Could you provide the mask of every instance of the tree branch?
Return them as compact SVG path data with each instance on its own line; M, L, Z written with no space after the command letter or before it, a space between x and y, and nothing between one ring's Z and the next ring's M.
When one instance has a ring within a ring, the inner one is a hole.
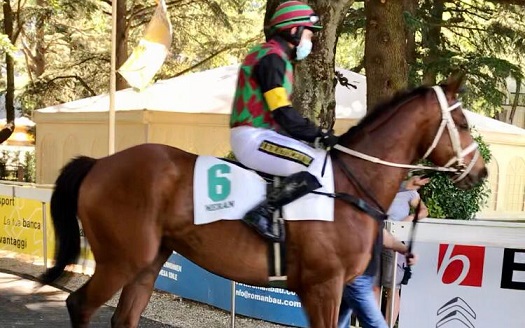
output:
M352 71L358 73L363 69L364 69L365 65L365 60L364 56L363 56L357 66L354 67L350 69Z
M502 4L515 5L525 6L525 0L490 0L490 2Z
M110 61L106 58L105 57L91 56L92 57L87 57L83 59L64 67L61 68L66 69L71 69L79 66L90 61L96 60L105 62L109 62Z
M515 80L516 84L515 97L512 105L511 110L509 114L509 121L512 125L513 122L517 107L519 105L519 101L521 88L522 80L517 78Z
M258 36L256 37L251 39L242 44L232 44L225 46L222 48L214 52L199 62L195 64L190 67L179 72L172 76L168 77L168 79L171 78L177 77L186 73L204 64L222 53L229 50L242 47L245 47L250 44L256 41L261 37Z
M95 96L97 95L95 91L89 87L89 85L80 77L76 75L67 75L65 76L58 76L51 79L47 81L47 83L51 83L57 80L68 79L73 79L77 81L89 92L91 96Z

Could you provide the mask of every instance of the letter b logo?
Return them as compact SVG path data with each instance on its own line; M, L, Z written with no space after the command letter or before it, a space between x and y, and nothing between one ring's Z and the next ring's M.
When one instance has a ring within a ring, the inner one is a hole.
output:
M481 287L482 283L485 252L485 247L475 246L454 245L440 244L438 263L438 274L444 284L456 284L464 286L468 286Z

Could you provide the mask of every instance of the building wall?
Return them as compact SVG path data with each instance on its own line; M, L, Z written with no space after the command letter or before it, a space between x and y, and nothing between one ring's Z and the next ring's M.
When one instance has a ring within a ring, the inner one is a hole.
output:
M61 168L71 159L79 155L84 155L99 158L108 155L108 140L109 130L107 122L107 113L55 113L51 114L35 112L34 118L37 123L35 150L36 160L36 184L53 184ZM142 121L143 111L118 113L116 128L116 150L120 150L146 142L146 136Z
M146 142L167 144L193 153L224 156L229 152L229 141L228 116L215 114L197 114L147 111L116 112L115 145L116 152ZM37 123L36 154L37 175L35 180L39 184L53 184L61 168L72 158L79 155L85 155L99 158L108 155L108 134L107 113L94 112L88 113L42 113L36 112L34 118Z
M525 136L513 135L489 132L482 132L484 139L489 145L492 155L491 161L488 165L489 175L489 183L491 191L489 200L479 217L489 219L525 219Z
M193 153L205 155L224 156L230 151L229 140L229 116L218 114L196 114L165 112L148 112L147 122L149 122L148 141L151 142L167 144Z

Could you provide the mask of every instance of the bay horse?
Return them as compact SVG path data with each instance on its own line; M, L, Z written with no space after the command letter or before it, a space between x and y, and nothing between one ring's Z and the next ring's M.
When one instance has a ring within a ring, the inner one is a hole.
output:
M203 225L195 225L193 214L193 176L197 155L170 146L157 144L141 144L100 159L79 156L65 166L57 179L51 200L51 212L56 235L56 263L41 276L42 283L49 284L62 274L66 266L75 262L80 252L79 217L96 262L95 272L86 284L68 296L66 302L73 327L87 327L94 312L123 287L122 293L111 321L112 327L137 327L141 314L149 301L159 271L172 252L177 252L207 270L225 278L252 285L269 286L269 244L255 232L239 221L223 220ZM457 95L462 79L453 77L442 85L434 87L420 87L397 96L363 118L359 124L340 136L338 145L329 153L333 161L334 184L336 193L357 196L378 212L388 208L412 164L424 157L448 171L459 188L468 189L486 178L487 170L471 134ZM334 221L286 221L287 288L297 293L307 314L311 328L336 328L343 286L365 270L382 223L339 197L335 199Z

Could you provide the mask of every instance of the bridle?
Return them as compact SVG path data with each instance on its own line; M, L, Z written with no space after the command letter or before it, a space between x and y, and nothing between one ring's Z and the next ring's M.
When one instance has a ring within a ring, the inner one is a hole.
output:
M392 167L405 168L419 170L430 170L455 173L456 175L452 180L457 182L465 178L472 169L480 155L477 149L479 145L475 142L462 149L458 130L451 114L452 111L461 107L461 102L457 101L453 104L449 105L444 92L440 86L431 87L436 94L441 111L442 116L440 125L432 142L422 159L426 159L435 149L446 127L448 130L455 156L448 161L444 166L434 166L416 165L396 163L387 161L359 152L338 144L336 144L333 148L341 152L367 161ZM345 163L339 159L336 153L332 153L332 158L337 161L344 174L374 203L375 207L371 206L366 202L360 198L346 193L337 193L311 192L331 197L338 198L354 206L377 220L381 222L387 218L386 212L378 202L372 193L362 185ZM469 154L474 151L476 152L471 161L466 165L464 159Z
M441 123L435 136L433 141L428 149L422 159L426 159L434 150L443 134L446 127L448 130L455 156L448 161L444 166L431 166L403 164L386 161L345 147L339 144L335 145L333 148L344 153L375 163L393 167L421 170L430 170L455 173L456 175L452 180L456 182L460 181L466 177L472 169L480 155L479 151L476 151L479 145L474 141L470 145L463 149L461 145L459 133L451 114L452 111L461 107L461 102L457 100L454 104L449 105L444 92L441 86L433 86L432 88L436 94L441 111L442 116ZM464 158L473 151L475 153L471 161L467 164L465 164Z

